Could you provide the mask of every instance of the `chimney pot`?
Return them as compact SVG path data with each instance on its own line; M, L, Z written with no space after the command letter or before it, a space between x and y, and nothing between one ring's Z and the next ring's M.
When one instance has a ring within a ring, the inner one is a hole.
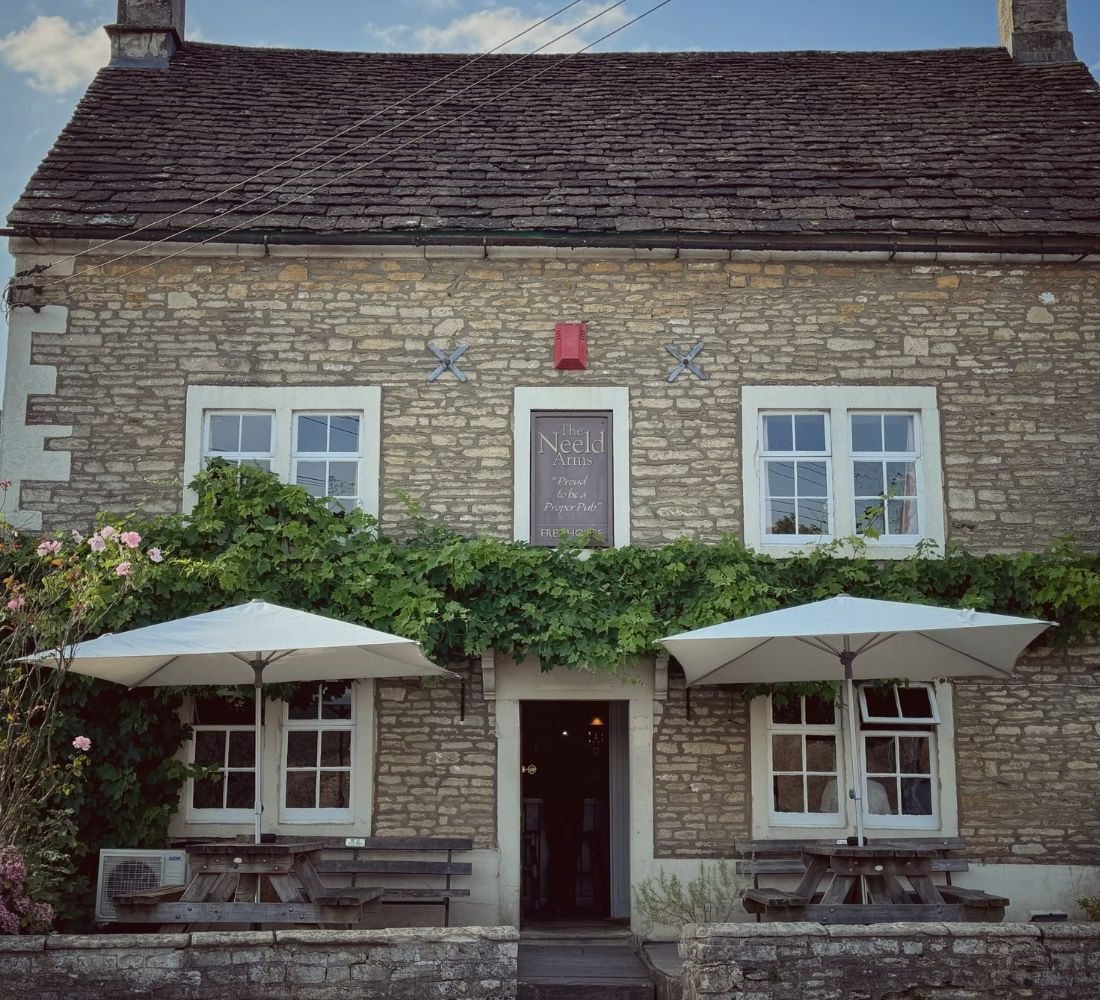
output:
M117 23L106 27L112 46L111 66L118 68L167 68L173 53L184 44L185 10L186 0L118 0Z
M1068 28L1067 0L998 0L998 13L1001 45L1008 50L1014 61L1026 64L1072 63L1077 61L1073 45L1072 35Z

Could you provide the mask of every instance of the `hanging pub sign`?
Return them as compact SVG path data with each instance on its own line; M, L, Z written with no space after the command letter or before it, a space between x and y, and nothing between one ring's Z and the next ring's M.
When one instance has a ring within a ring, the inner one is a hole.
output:
M570 537L587 532L596 532L604 544L612 546L612 413L603 411L533 411L531 415L531 512L530 541L536 545L554 546L562 533Z

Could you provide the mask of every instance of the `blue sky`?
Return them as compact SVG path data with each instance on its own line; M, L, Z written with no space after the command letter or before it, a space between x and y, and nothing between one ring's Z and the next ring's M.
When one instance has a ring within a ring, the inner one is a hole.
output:
M996 0L673 0L667 6L611 38L602 48L656 50L899 49L997 45ZM566 3L560 0L315 0L188 0L187 34L199 40L231 44L359 50L485 51ZM0 6L0 136L5 137L0 165L0 216L5 214L67 120L85 85L108 54L101 25L115 20L116 0L8 0ZM1070 0L1068 12L1079 58L1100 73L1100 1ZM560 51L585 44L652 6L657 0L631 0L555 48ZM584 0L560 20L566 26L611 4L614 0ZM520 44L531 48L565 29L547 26ZM0 261L0 282L10 274L10 257Z

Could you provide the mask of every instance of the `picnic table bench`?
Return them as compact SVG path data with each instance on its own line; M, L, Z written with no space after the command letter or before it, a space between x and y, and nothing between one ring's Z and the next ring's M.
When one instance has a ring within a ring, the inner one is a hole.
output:
M384 905L440 905L443 909L443 926L448 926L451 899L470 896L470 888L453 886L452 878L472 875L472 863L453 859L456 854L473 850L471 838L445 837L372 837L332 839L326 840L322 856L313 863L318 874L350 878L351 887L357 887L359 876L369 876L369 882L382 888L380 902Z

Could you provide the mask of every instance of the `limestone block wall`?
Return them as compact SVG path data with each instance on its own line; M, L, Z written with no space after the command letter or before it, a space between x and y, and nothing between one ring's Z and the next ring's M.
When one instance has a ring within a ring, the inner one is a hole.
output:
M493 705L483 697L480 666L450 663L449 668L466 679L465 716L463 720L459 681L376 681L375 800L373 815L374 836L472 836L475 848L490 848L496 845L496 737Z
M685 695L683 674L678 672L669 678L667 699L662 703L654 721L654 757L655 857L728 858L736 856L735 841L749 837L751 826L749 739L749 716L747 704L730 690L711 687L693 688L690 694L690 711Z
M109 1000L124 996L155 996L164 1000L246 1000L253 999L336 1000L354 996L366 1000L422 1000L426 997L461 997L476 1000L513 1000L516 995L518 932L512 927L470 927L351 931L199 932L188 934L164 934L26 937L0 937L0 978L3 996L12 1000L50 1000L73 997L83 1000Z
M679 949L685 964L683 975L683 1000L867 1000L958 1000L993 996L1007 1000L1075 1000L1100 995L1100 924L1028 924L906 923L854 926L802 923L693 925L685 927Z
M188 384L382 386L382 523L400 531L408 514L399 498L405 492L461 530L511 535L511 407L515 386L629 386L632 424L632 535L639 544L657 544L685 534L706 540L741 531L740 392L742 384L931 384L939 389L949 536L976 550L1033 548L1071 527L1086 544L1100 539L1094 477L1085 460L1100 442L1095 387L1100 381L1100 270L1084 265L731 258L731 254L495 248L392 248L312 249L278 247L270 255L181 257L104 286L102 274L66 282L67 328L33 335L30 362L56 368L56 391L30 395L24 409L4 419L73 429L70 437L45 440L44 450L71 452L69 480L34 479L32 468L2 471L22 484L21 506L41 512L47 528L81 527L97 509L168 511L178 508L184 439L184 400ZM586 371L556 372L550 364L554 323L587 321L591 363ZM466 342L466 384L448 375L429 385L428 340L448 349ZM685 375L669 385L667 343L689 346L700 339L706 382Z

